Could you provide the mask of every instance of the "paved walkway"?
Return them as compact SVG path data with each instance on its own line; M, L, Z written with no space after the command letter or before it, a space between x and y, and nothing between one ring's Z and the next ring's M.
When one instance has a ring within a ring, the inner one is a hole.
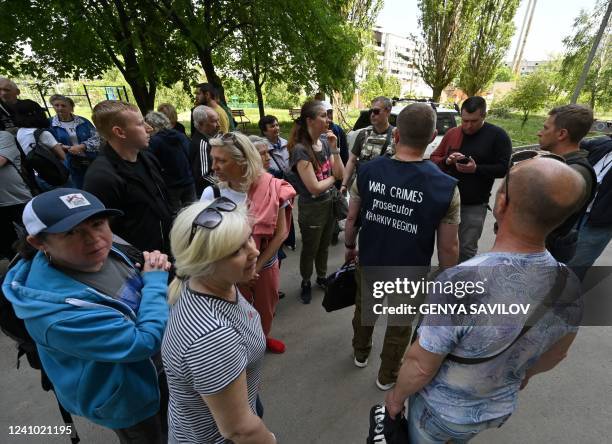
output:
M283 262L281 287L288 295L279 304L272 335L286 341L287 351L284 355L267 355L261 394L265 409L264 421L283 444L351 444L364 442L368 426L368 412L372 405L383 400L385 395L375 387L383 331L382 318L375 331L374 346L368 367L360 370L352 365L351 330L352 308L326 314L321 306L322 292L314 289L311 305L302 305L298 298L300 277L298 271L299 252L288 251L288 259ZM518 410L501 429L486 431L473 442L478 443L591 443L610 442L612 410L612 340L612 327L582 328L566 360L551 372L534 377L527 388L520 394ZM61 420L53 397L40 389L38 374L24 364L19 370L15 369L15 355L10 339L0 334L0 394L0 443L70 443L66 437L40 436L9 436L9 425L61 425ZM117 441L113 433L77 417L76 424L83 443L112 443ZM332 248L329 263L329 271L342 264L344 251L342 234L339 245ZM493 244L492 217L489 213L480 246L481 251L486 251ZM608 247L598 264L612 264L612 248Z

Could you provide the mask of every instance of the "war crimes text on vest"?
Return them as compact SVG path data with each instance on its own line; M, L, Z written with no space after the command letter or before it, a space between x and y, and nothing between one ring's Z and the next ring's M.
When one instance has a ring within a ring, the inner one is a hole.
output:
M402 203L396 203L399 200L416 204L420 204L423 200L423 192L415 190L394 186L388 187L386 184L371 180L368 181L368 190L381 196L380 200L375 197L372 201L372 208L366 210L365 216L366 220L389 226L395 229L408 232L416 235L418 231L418 225L386 215L378 214L375 210L385 211L405 216L411 217L415 208ZM396 202L390 202L386 200L387 196L393 198Z

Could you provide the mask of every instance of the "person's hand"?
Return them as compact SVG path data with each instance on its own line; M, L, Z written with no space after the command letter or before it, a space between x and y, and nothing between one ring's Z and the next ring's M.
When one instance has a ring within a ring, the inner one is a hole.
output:
M330 130L327 130L326 135L327 140L331 150L335 150L337 145L337 138L335 134Z
M346 196L346 195L348 191L348 189L346 185L342 184L340 189L340 193L345 196Z
M396 416L403 411L404 407L404 400L397 400L393 390L389 390L385 398L385 407L389 415L392 419L396 419Z
M85 148L82 144L80 145L72 145L74 146L67 147L67 151L74 155L78 155L86 153L85 152Z
M459 152L452 152L446 159L446 163L447 165L451 165L456 164L456 161L466 156Z
M169 271L171 267L171 264L168 260L168 256L164 254L157 250L155 250L152 252L143 251L144 260L144 264L142 270L143 272L156 271Z
M456 170L461 173L473 174L476 170L477 166L473 158L470 158L470 160L467 164L455 163Z
M345 263L353 262L357 262L358 252L359 251L355 248L346 248L345 251Z

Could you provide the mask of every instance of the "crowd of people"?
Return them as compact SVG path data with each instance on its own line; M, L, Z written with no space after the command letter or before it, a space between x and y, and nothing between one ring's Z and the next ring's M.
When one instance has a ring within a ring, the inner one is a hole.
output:
M283 248L296 249L294 205L301 238L299 267L301 302L312 302L311 279L322 288L327 285L329 249L340 233L338 206L350 195L344 235L346 262L357 262L355 308L353 320L353 364L359 368L367 367L372 347L373 323L364 321L372 299L365 276L375 267L430 267L436 249L441 281L490 277L490 285L481 300L526 302L543 307L554 288L575 294L568 303L507 327L479 326L476 318L437 326L425 315L413 336L411 315L387 325L376 386L386 392L386 409L395 418L408 405L408 430L412 443L466 442L484 429L501 426L514 411L518 393L534 375L551 369L564 358L577 332L582 310L578 284L612 238L612 211L607 203L612 193L612 137L584 140L594 119L591 109L573 104L552 109L538 134L541 150L512 152L511 140L502 128L486 122L486 101L480 97L468 97L460 107L461 125L448 131L428 161L422 157L436 134L436 110L428 103L406 105L390 126L391 100L375 97L369 110L371 125L359 132L351 148L341 127L333 122L333 107L319 97L305 102L287 140L281 137L278 119L268 114L259 121L260 136L247 136L235 130L232 115L211 84L198 84L189 138L170 103L143 116L137 106L111 99L95 104L91 121L75 114L71 97L54 94L49 100L57 115L49 119L36 102L18 99L19 89L13 81L0 77L0 206L3 228L2 256L10 259L17 253L22 257L4 278L3 291L36 343L40 360L64 409L114 431L122 443L274 443L277 439L264 423L259 388L265 352L284 353L285 342L270 335L280 292ZM34 172L28 177L28 152L40 146L63 163L70 174L64 184L51 185ZM497 238L491 252L477 253L495 179L503 179L493 199ZM512 266L512 276L498 272Z

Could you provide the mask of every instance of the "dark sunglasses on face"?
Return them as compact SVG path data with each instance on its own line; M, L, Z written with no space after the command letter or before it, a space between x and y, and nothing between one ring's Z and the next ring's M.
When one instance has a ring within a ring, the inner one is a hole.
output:
M375 108L371 108L370 110L369 108L369 114L379 115L382 110L382 109Z
M223 219L222 212L229 212L234 211L237 207L236 203L229 199L223 196L216 199L198 214L192 223L192 225L189 243L192 241L198 228L200 227L212 230L218 226Z

